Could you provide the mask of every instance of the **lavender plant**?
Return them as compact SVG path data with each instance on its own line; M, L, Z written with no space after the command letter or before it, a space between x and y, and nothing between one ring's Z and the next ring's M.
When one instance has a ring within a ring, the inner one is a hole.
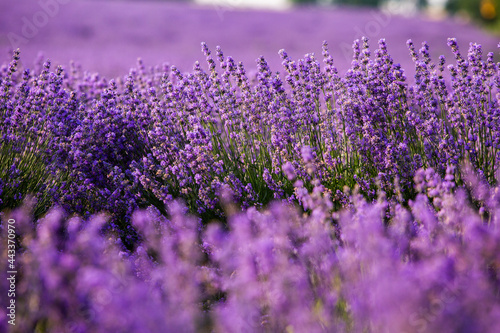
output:
M438 66L431 63L426 43L418 53L410 40L408 45L416 67L415 85L408 84L403 70L392 60L382 39L372 60L367 38L362 43L355 41L352 67L343 78L339 76L325 42L323 50L325 69L321 69L319 61L311 54L296 62L290 59L284 50L280 52L285 70L285 76L272 72L263 58L258 59L258 71L254 80L248 78L242 64L236 65L231 57L224 58L222 51L217 47L216 57L223 72L217 72L217 64L206 45L202 46L210 71L205 73L197 63L192 74L183 75L174 68L174 81L163 80L163 97L159 98L155 89L155 103L169 115L163 126L161 142L177 142L174 149L158 143L152 155L147 157L146 166L138 167L136 173L143 185L156 192L157 198L167 203L176 195L167 189L172 188L200 212L216 207L216 198L224 184L230 187L236 200L245 207L275 199L293 200L293 187L283 170L284 166L312 190L312 179L318 179L340 201L344 187L360 186L362 192L373 200L380 185L390 195L395 194L391 186L397 179L401 194L406 201L414 196L412 180L416 170L422 167L432 167L443 177L447 166L455 167L462 161L467 160L492 183L498 166L498 131L495 120L498 116L494 78L497 68L490 53L487 61L481 60L481 47L472 44L468 63L463 59L452 38L449 43L453 50L462 74L458 79L454 66L450 64L451 88L444 76L444 57L440 58ZM462 111L464 100L473 106L466 121ZM170 183L176 176L179 184Z
M34 215L39 216L47 211L51 204L51 193L57 192L57 182L64 178L64 173L60 170L50 172L46 154L48 145L52 138L53 119L51 119L53 112L52 104L44 101L45 89L51 76L50 98L54 98L59 89L62 69L58 67L57 76L53 73L49 75L49 63L45 67L38 78L26 69L21 77L18 72L19 50L14 53L12 62L7 66L3 66L0 71L1 102L0 109L2 120L0 127L0 210L17 207L26 199L26 195L33 195L37 201Z
M133 211L153 205L165 215L165 206L179 198L206 222L214 218L226 218L219 199L224 192L243 208L263 206L273 200L299 202L294 183L301 180L305 190L311 191L320 184L325 194L333 198L336 209L349 203L344 189L357 187L369 201L376 200L378 189L405 204L416 196L413 178L419 168L433 168L441 178L450 170L460 186L462 178L458 164L466 161L491 184L495 182L500 156L500 138L498 96L498 67L490 53L484 61L480 45L472 44L466 59L460 52L454 39L448 40L456 62L445 69L444 57L433 63L429 55L429 46L424 43L418 52L410 40L407 44L416 69L415 81L408 81L403 70L389 55L385 41L381 39L372 55L367 38L354 42L352 66L344 76L339 75L325 42L323 46L323 66L312 53L294 62L284 50L280 51L284 73L273 72L264 58L258 58L256 75L248 75L243 65L224 55L219 46L213 55L206 44L201 44L209 69L196 62L191 73L181 73L176 67L147 69L141 61L127 76L108 81L95 74L84 72L74 66L67 72L59 67L51 73L50 62L43 64L36 75L27 69L22 76L19 72L17 52L11 65L5 66L1 74L3 119L2 150L9 151L2 160L2 185L4 193L9 195L8 207L13 209L27 193L48 196L68 212L86 216L105 211L111 213L110 228L119 232L130 246L137 238L129 222ZM24 170L13 163L23 156ZM20 148L9 146L15 136ZM33 183L15 190L22 182Z

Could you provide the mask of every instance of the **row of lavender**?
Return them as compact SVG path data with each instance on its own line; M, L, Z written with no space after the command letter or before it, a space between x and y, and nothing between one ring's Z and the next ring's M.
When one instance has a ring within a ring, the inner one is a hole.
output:
M21 250L17 255L18 278L16 284L16 325L10 332L432 332L500 332L500 187L493 187L469 170L462 173L468 187L453 190L455 185L450 174L443 180L431 169L417 171L415 181L418 194L405 209L401 204L385 201L385 193L379 190L377 202L368 203L359 192L350 194L351 208L332 215L333 203L319 184L310 193L298 184L299 199L307 203L311 213L306 216L287 203L275 203L262 212L253 208L231 215L227 225L213 223L202 229L199 219L186 214L187 208L176 201L170 202L168 219L154 208L135 212L131 220L143 240L133 252L124 252L117 237L101 233L107 219L101 214L88 219L69 217L60 209L54 209L34 225L27 206L8 215L15 221ZM6 295L10 282L3 276L7 270L7 250L2 247L0 258L0 294ZM7 332L7 298L0 298L0 331ZM8 233L4 226L0 241L6 242ZM483 208L471 206L470 198Z
M224 216L218 199L224 191L244 208L267 203L274 199L297 201L293 180L301 180L310 191L316 178L339 206L348 203L343 187L353 188L357 185L367 198L374 199L378 188L382 189L391 197L400 197L405 201L416 196L412 179L417 169L433 167L443 177L447 167L452 168L459 185L462 179L456 166L463 160L469 161L480 174L492 183L500 162L500 110L497 97L499 74L491 52L484 61L480 45L472 44L467 57L461 55L453 38L448 41L457 61L446 69L443 56L436 65L431 62L426 43L418 51L409 40L408 45L416 67L415 82L409 85L403 71L388 54L384 39L372 56L367 40L355 41L352 67L343 78L337 73L325 42L323 50L324 66L311 54L295 62L281 51L285 73L272 72L263 58L259 59L256 75L247 75L244 67L218 49L214 58L205 44L202 48L207 57L208 71L196 62L192 73L181 73L174 67L145 69L141 62L126 78L108 81L98 75L84 72L74 65L67 73L61 68L51 72L50 62L40 65L33 71L19 69L19 54L0 70L0 130L2 147L0 177L1 209L18 206L28 192L39 198L38 216L56 202L69 212L75 212L83 216L103 211L112 212L120 222L129 220L133 211L152 204L161 210L175 198L183 198L192 212L199 214L206 220ZM125 222L118 229L128 228Z
M500 75L491 53L482 61L480 46L473 44L466 59L460 54L453 39L449 41L457 62L445 70L443 57L435 66L429 58L427 44L418 51L408 42L417 72L414 84L408 84L401 68L390 58L383 39L372 57L366 40L354 43L353 68L340 78L325 44L323 69L311 54L294 63L282 50L284 76L271 72L263 58L258 60L258 74L251 76L218 48L214 59L204 44L209 71L196 64L192 73L183 74L174 68L145 69L141 64L124 79L111 81L74 69L51 72L49 62L21 73L18 52L11 63L0 70L0 210L19 206L28 194L35 195L33 219L27 207L2 216L2 243L7 239L6 216L17 222L19 276L17 288L18 332L167 331L296 331L449 332L463 331L494 332L498 330L500 241L498 230L500 187L492 187L500 165L500 114L497 93ZM208 223L213 217L227 217L227 224ZM0 331L7 327L6 316L0 312ZM89 217L102 211L110 214L109 224L103 216ZM258 209L274 199L279 200L264 211ZM7 265L8 251L4 248L1 265ZM7 294L7 279L1 278L0 287ZM60 207L39 219L55 203ZM304 215L291 205L298 202Z

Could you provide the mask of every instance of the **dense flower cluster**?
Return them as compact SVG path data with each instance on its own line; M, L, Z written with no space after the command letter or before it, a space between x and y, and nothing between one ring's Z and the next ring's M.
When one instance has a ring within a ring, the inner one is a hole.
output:
M285 73L272 72L264 58L257 59L257 74L249 76L242 64L226 57L218 46L215 55L203 44L209 70L196 63L191 73L182 73L174 67L146 69L141 61L126 77L108 81L74 67L66 73L60 66L52 73L49 61L21 74L18 53L0 72L1 149L16 152L2 159L0 189L4 194L0 209L17 205L27 192L42 197L47 210L47 197L67 210L85 216L102 211L112 212L118 221L128 221L136 208L153 205L161 210L176 198L183 198L192 212L203 215L204 220L223 216L219 199L224 192L244 208L265 204L276 198L290 202L297 200L293 181L300 180L310 190L318 180L335 200L335 204L346 201L343 188L359 186L362 194L375 200L377 189L383 189L390 198L396 194L392 184L398 183L398 190L405 201L415 196L412 179L417 169L431 167L443 177L447 168L458 170L457 165L465 159L492 184L500 163L500 109L497 95L500 75L491 53L483 60L480 45L472 44L467 57L462 56L454 39L448 41L457 61L446 70L444 56L434 65L429 56L429 47L425 43L418 51L410 40L408 46L416 68L415 83L408 83L403 70L391 57L383 39L372 56L367 39L353 43L354 55L351 69L341 78L325 43L323 47L323 67L312 53L297 61L292 60L284 50L280 51ZM460 184L461 176L458 171L453 174ZM16 190L23 183L23 190Z
M383 192L379 192L377 202L369 203L356 191L350 195L352 207L332 214L332 203L319 184L310 193L298 184L301 200L307 203L311 213L305 216L289 205L277 202L261 212L253 208L230 216L228 225L213 223L203 229L199 219L186 215L186 207L174 200L170 205L168 219L152 208L134 213L132 221L143 239L132 252L124 252L117 236L101 233L106 218L100 215L87 219L66 216L60 209L52 210L34 226L26 207L9 215L16 220L21 251L16 256L20 272L17 284L17 332L380 332L497 332L500 328L500 299L498 290L500 273L500 187L491 187L484 179L468 171L464 173L467 185L453 192L455 185L450 172L444 180L432 169L418 170L415 179L419 193L407 208L398 203L385 201ZM6 331L6 298L0 301L0 330ZM1 253L2 277L7 270L7 252L4 248ZM1 277L0 292L6 294L8 280ZM6 242L7 232L3 227L1 241Z
M481 46L472 43L467 58L461 55L453 38L448 41L457 62L445 69L445 59L432 63L426 43L418 51L410 40L408 46L416 68L415 83L408 83L401 67L389 56L384 39L372 55L366 38L355 42L352 69L340 77L325 42L323 46L323 66L311 53L296 62L281 50L284 73L272 72L264 58L258 59L256 75L247 75L244 66L216 49L215 55L203 44L208 70L196 63L191 73L182 73L174 67L145 69L141 61L126 77L108 81L73 66L67 73L60 66L53 72L49 61L21 72L17 51L11 63L0 68L0 181L1 241L6 244L6 217L15 218L18 245L17 330L44 332L321 332L325 331L374 332L499 332L500 220L500 140L499 69L491 53L482 61ZM6 294L7 250L1 247L0 293ZM0 331L7 328L4 299L0 300ZM15 210L23 201L31 204Z

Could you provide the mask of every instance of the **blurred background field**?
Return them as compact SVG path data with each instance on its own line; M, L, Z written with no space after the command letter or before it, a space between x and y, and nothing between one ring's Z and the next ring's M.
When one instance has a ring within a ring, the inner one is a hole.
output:
M282 70L278 51L283 48L295 59L311 51L321 57L321 42L327 40L337 66L343 73L350 64L352 41L364 35L369 37L374 47L379 38L386 38L391 54L410 74L413 66L405 44L410 37L417 46L425 40L430 44L433 57L443 54L451 61L451 55L446 44L447 37L457 37L461 48L466 48L470 42L482 43L485 52L497 50L498 39L495 33L499 8L496 0L471 1L463 0L388 0L338 0L334 1L324 0L253 0L133 1L46 0L0 0L0 60L7 62L13 49L20 47L22 62L30 68L40 52L55 63L66 67L73 59L86 70L99 73L107 77L123 76L134 66L138 57L142 58L147 66L168 64L177 66L184 71L189 71L196 60L203 62L204 57L200 50L200 42L204 41L213 49L220 44L226 56L231 55L237 61L243 61L249 71L255 68L255 59L261 55L265 56L273 70Z

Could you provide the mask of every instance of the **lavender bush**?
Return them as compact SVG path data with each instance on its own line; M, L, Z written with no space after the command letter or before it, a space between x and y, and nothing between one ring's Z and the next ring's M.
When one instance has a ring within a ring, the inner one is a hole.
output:
M459 52L455 39L448 40L457 61L446 69L444 56L435 64L431 61L427 43L418 51L410 40L408 46L416 68L415 84L408 84L402 68L389 56L385 42L381 40L372 58L367 39L354 42L352 68L342 77L338 74L325 42L323 46L323 67L312 53L295 62L282 50L284 73L272 72L263 57L258 59L256 76L248 76L243 65L224 55L219 47L214 57L204 43L202 48L207 58L208 72L197 62L191 73L182 73L174 67L146 69L141 61L126 77L107 82L96 74L90 75L73 66L67 74L60 66L54 74L48 61L36 72L26 70L23 75L18 74L18 56L2 71L3 117L2 142L8 143L17 138L22 151L36 150L35 154L21 153L23 162L36 154L39 180L25 192L39 193L39 186L67 211L86 216L103 211L113 213L112 227L123 231L133 211L152 204L162 211L175 198L183 199L192 212L199 214L206 220L224 217L218 199L224 191L244 208L265 204L275 199L291 202L298 200L292 181L300 179L308 190L312 189L315 178L335 200L336 206L346 202L343 188L357 186L370 201L376 198L376 189L382 189L391 197L396 194L395 184L404 201L414 197L412 178L418 168L432 168L443 177L447 168L452 168L460 185L461 177L457 167L462 160L468 162L492 184L500 161L500 133L497 94L499 73L491 52L484 61L480 45L472 44L466 58ZM2 178L3 191L13 194L18 203L21 195L11 189L18 185ZM17 175L9 160L2 169ZM26 173L23 180L34 182ZM33 139L26 139L27 132Z
M35 211L36 217L45 212L50 206L51 200L50 191L56 191L58 181L62 181L65 173L61 170L51 173L48 166L45 162L46 153L51 139L51 129L53 129L53 121L57 115L48 99L54 100L60 88L60 81L56 82L47 90L46 81L49 76L48 66L41 72L38 78L32 77L29 70L24 71L22 76L16 72L19 56L19 51L15 51L11 64L2 68L1 83L2 87L0 110L2 121L0 125L0 152L0 209L16 207L21 204L26 195L35 195L39 205ZM62 69L58 68L58 75L62 74ZM49 90L44 102L45 91ZM51 73L52 77L56 77L55 73Z
M467 57L461 54L454 38L448 42L456 61L446 67L444 57L433 63L426 43L418 50L410 40L407 47L415 64L415 84L409 84L402 68L390 57L383 39L372 54L366 38L354 42L352 67L341 77L324 42L322 63L311 53L295 62L284 50L280 51L284 73L273 72L262 57L257 60L257 74L248 75L243 65L202 43L208 69L196 63L191 73L181 73L176 67L147 69L141 61L127 76L109 81L73 66L67 71L59 67L53 72L49 61L37 65L34 70L21 70L17 51L11 63L0 68L0 144L0 183L3 245L7 238L6 217L16 219L19 264L16 332L152 331L279 332L325 331L370 332L497 332L499 312L499 251L498 220L500 205L499 68L490 52L483 60L481 45L471 44ZM7 316L0 313L2 330L7 330ZM8 290L6 277L0 280L1 293ZM7 249L2 248L2 265L7 265Z

